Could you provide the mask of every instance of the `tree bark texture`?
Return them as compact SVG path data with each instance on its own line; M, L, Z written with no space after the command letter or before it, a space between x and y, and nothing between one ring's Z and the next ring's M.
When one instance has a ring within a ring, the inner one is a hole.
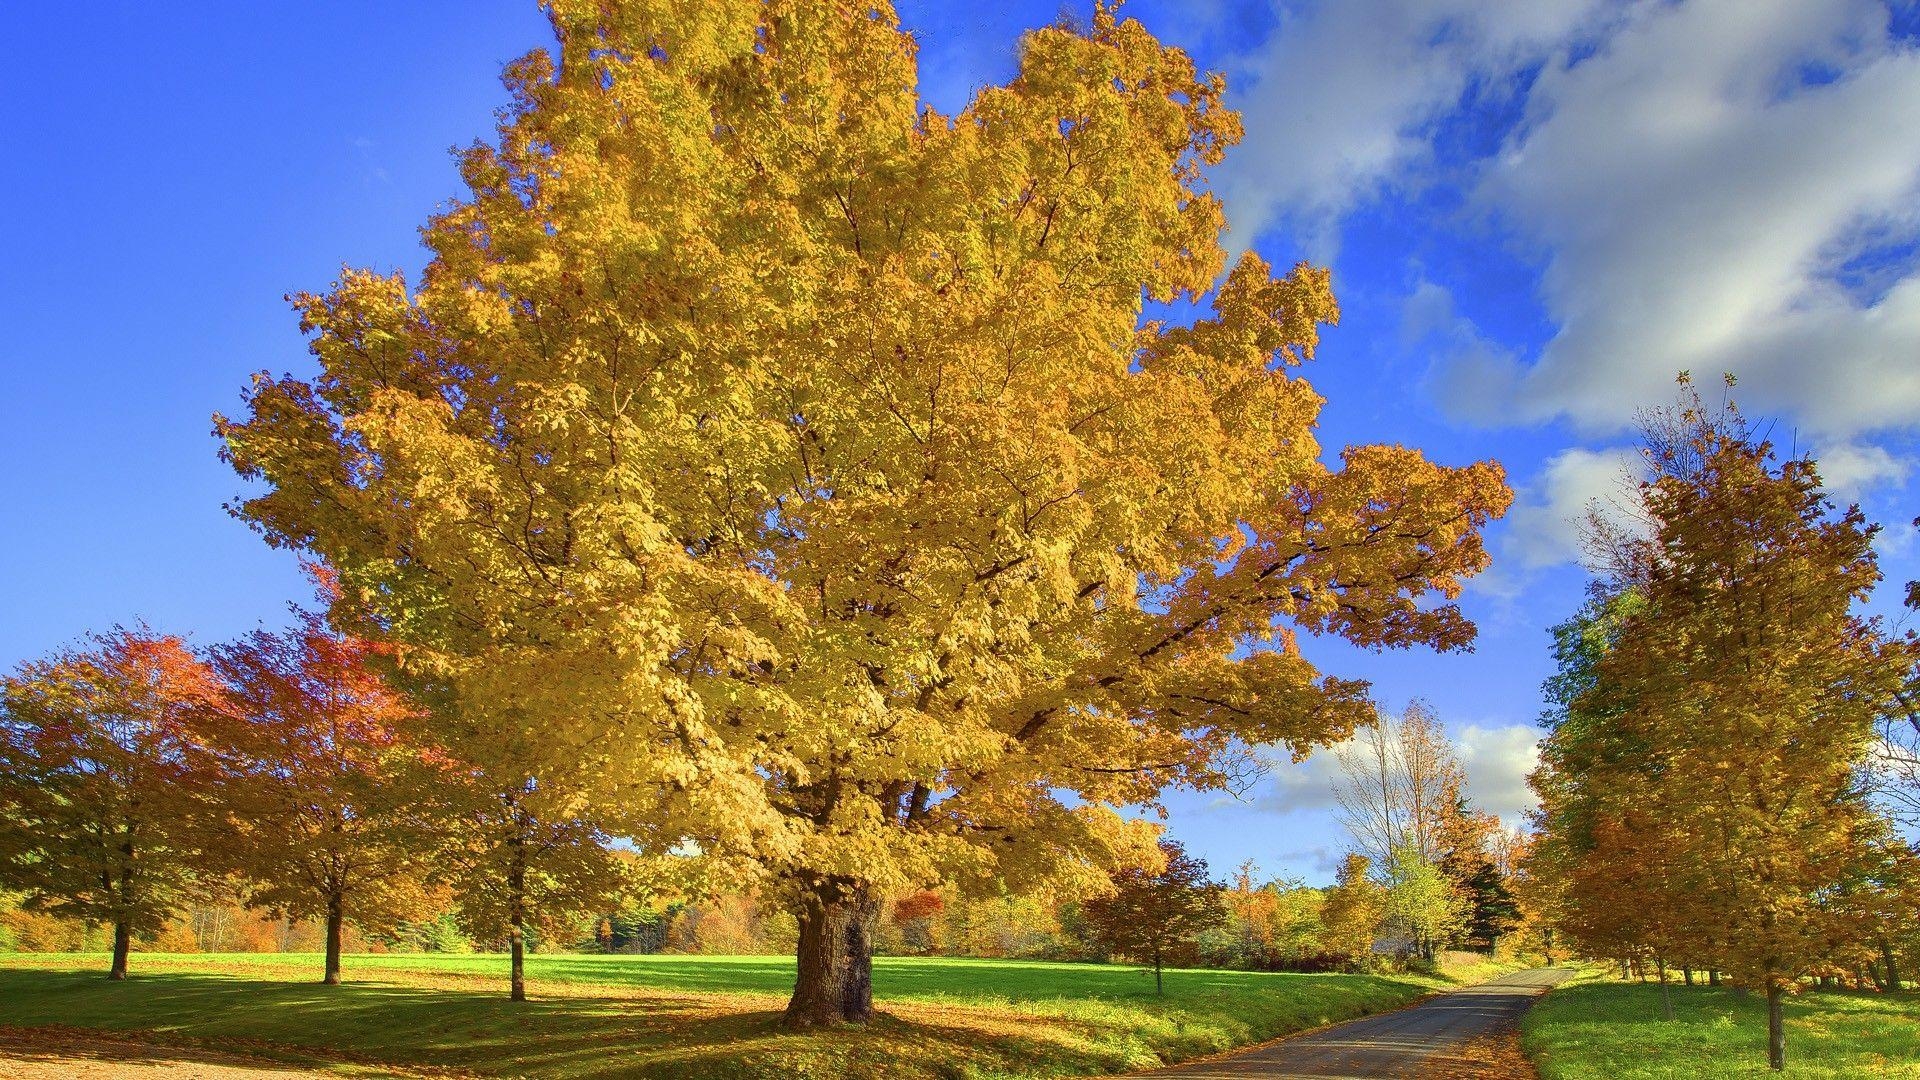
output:
M120 848L122 858L117 889L119 910L114 923L113 955L108 978L116 981L126 979L132 932L132 915L134 904L133 859L134 851L130 825Z
M880 906L862 884L842 879L830 879L809 890L799 910L798 972L795 987L783 1020L789 1028L809 1028L846 1023L864 1023L872 1017L872 928Z
M509 906L509 938L511 958L510 1001L526 1001L524 968L525 914L526 905L525 888L525 860L524 843L516 836L513 841L513 851L508 878Z
M1769 981L1767 988L1768 1041L1769 1067L1776 1071L1784 1070L1786 1046L1783 1019L1783 1001L1785 994L1785 987L1777 981Z
M343 912L343 899L336 894L329 897L326 918L325 965L323 979L324 985L339 985L341 981L341 960L344 917Z
M123 980L127 977L131 938L131 923L125 915L115 921L112 958L108 979L113 980Z

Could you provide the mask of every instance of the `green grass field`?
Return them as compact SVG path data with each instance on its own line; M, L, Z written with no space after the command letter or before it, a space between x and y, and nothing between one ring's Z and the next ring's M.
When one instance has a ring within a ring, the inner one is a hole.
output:
M1193 970L1168 971L1166 998L1154 998L1151 976L1128 966L888 957L876 961L875 992L883 1017L865 1029L798 1035L782 1031L776 1022L793 977L792 961L781 958L535 956L527 961L532 1002L505 1000L505 959L497 956L399 955L347 957L345 987L318 986L319 958L294 955L134 955L133 979L107 982L100 956L0 954L0 1014L6 1024L128 1030L174 1045L227 1049L352 1072L383 1065L490 1076L868 1080L979 1080L1120 1072L1185 1059L1404 1004L1450 981L1410 976L1305 975ZM1491 973L1477 968L1454 976L1469 981Z
M1730 989L1672 986L1675 1021L1662 1020L1658 986L1590 980L1554 990L1533 1008L1522 1023L1522 1045L1538 1064L1543 1080L1628 1080L1711 1077L1774 1076L1767 1068L1765 1002L1758 994L1743 998ZM1811 991L1789 998L1785 1007L1788 1076L1819 1080L1852 1080L1864 1077L1920 1077L1920 994L1887 995L1833 991Z

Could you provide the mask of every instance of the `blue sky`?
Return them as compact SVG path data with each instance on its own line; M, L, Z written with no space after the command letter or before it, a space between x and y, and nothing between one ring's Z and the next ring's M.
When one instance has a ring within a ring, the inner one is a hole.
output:
M1522 811L1548 627L1579 602L1571 519L1617 482L1633 410L1667 396L1675 370L1737 371L1748 411L1773 419L1780 442L1819 453L1835 486L1889 526L1881 546L1890 579L1920 577L1920 479L1920 7L1905 0L1326 0L1136 0L1125 11L1227 77L1249 135L1216 177L1239 247L1331 264L1345 316L1305 374L1327 398L1324 443L1404 441L1452 463L1493 456L1506 463L1520 502L1491 538L1498 563L1465 599L1483 634L1473 655L1370 654L1323 642L1309 647L1334 672L1371 678L1388 707L1427 697L1461 742L1480 801L1509 816ZM139 617L207 645L280 618L302 585L293 563L222 513L240 485L216 458L208 414L233 407L250 371L310 367L283 293L324 287L343 265L419 269L418 224L459 187L448 149L489 134L500 65L546 39L533 0L414 0L408 3L199 0L194 4L95 3L83 19L50 5L6 5L0 23L12 91L0 103L13 158L0 191L0 440L11 496L0 520L0 665L11 666L91 629ZM1220 870L1251 857L1267 872L1325 880L1343 841L1327 810L1326 765L1281 768L1241 802L1174 794L1172 829ZM1013 69L1018 33L1087 4L908 1L899 10L922 42L922 95L947 111Z

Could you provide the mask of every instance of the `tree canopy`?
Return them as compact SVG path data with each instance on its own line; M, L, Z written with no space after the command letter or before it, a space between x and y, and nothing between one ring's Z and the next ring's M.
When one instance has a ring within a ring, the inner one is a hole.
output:
M1220 785L1223 753L1247 742L1311 748L1372 717L1365 683L1321 674L1294 644L1299 630L1373 647L1466 648L1474 632L1452 597L1487 562L1479 532L1511 499L1498 465L1441 466L1400 445L1350 446L1329 466L1314 432L1321 399L1297 372L1337 314L1328 272L1303 265L1280 277L1250 253L1226 271L1222 209L1204 177L1241 134L1220 80L1103 5L1085 28L1043 28L1022 40L1018 75L947 117L917 104L914 45L886 4L856 10L822 0L722 0L693 7L661 0L551 0L556 46L515 62L499 137L461 156L469 194L426 226L432 262L416 283L359 270L298 304L320 374L255 380L241 418L217 420L233 467L266 486L238 510L273 542L320 555L413 668L539 735L537 754L587 764L618 827L647 843L690 843L801 916L801 980L789 1017L796 1025L866 1017L861 931L879 898L946 880L1098 883L1109 866L1146 857L1151 835L1111 807L1153 801L1166 784ZM1148 317L1146 301L1191 305L1192 318Z
M323 982L339 983L343 927L348 921L369 929L386 929L423 906L426 871L439 845L425 809L442 783L440 763L424 734L424 715L385 681L379 669L382 645L329 627L321 612L299 610L295 626L283 634L261 630L213 650L212 664L225 684L224 722L214 738L223 806L231 818L236 841L222 848L220 863L246 885L246 901L289 918L322 918L326 926Z
M1082 908L1098 942L1109 952L1151 964L1157 994L1164 994L1163 966L1191 958L1195 937L1223 921L1226 911L1222 887L1210 879L1206 862L1188 854L1179 842L1163 838L1158 843L1161 865L1156 869L1129 866L1112 874L1112 892L1088 900Z
M0 849L0 888L24 893L29 907L109 925L115 930L109 978L125 978L133 935L156 931L207 887L206 859L215 842L219 804L209 786L207 728L222 707L222 689L212 673L180 638L141 628L116 627L45 659L24 664L0 684Z
M1536 779L1544 831L1533 862L1557 880L1565 928L1592 951L1620 955L1640 951L1720 969L1769 995L1772 1065L1785 1062L1779 999L1816 965L1861 960L1889 911L1911 901L1913 857L1867 800L1859 780L1875 731L1913 663L1915 640L1891 635L1855 609L1879 581L1871 528L1855 506L1837 510L1826 497L1812 459L1779 460L1730 406L1714 417L1688 388L1681 424L1657 427L1649 441L1656 474L1640 488L1648 534L1616 549L1630 558L1605 597L1558 639L1584 645L1561 650L1561 677L1548 688L1564 702Z

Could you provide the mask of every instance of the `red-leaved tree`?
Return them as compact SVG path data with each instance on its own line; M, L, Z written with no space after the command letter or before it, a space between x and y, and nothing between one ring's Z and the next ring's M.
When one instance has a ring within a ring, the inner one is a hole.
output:
M426 894L421 875L433 852L432 830L420 808L439 771L437 755L421 748L419 712L384 680L379 669L384 645L333 630L322 613L295 608L296 624L284 633L258 631L213 650L212 663L228 690L229 720L222 733L223 797L241 837L227 848L228 867L246 882L246 901L284 917L324 919L326 930L325 984L339 983L343 925L379 930L422 909ZM316 572L324 601L338 597L328 574Z

